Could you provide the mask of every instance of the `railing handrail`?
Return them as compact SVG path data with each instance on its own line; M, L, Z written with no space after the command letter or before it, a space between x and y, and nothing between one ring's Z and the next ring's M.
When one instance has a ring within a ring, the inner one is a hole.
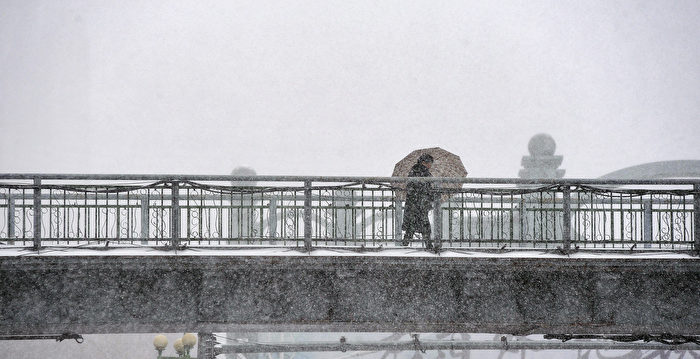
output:
M547 178L534 179L487 177L408 177L318 176L278 175L237 176L227 175L192 175L170 174L67 174L45 173L0 173L0 180L92 180L107 181L111 180L118 181L247 181L270 182L341 182L364 183L378 182L399 183L410 181L424 181L444 183L481 184L522 184L579 185L583 184L598 185L700 185L700 178L638 179L611 179L589 178L561 178L557 179Z

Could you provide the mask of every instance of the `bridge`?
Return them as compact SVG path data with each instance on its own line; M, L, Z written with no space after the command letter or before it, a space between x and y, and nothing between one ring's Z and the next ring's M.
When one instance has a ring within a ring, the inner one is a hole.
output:
M399 245L402 216L402 189L408 178L380 177L220 176L140 175L0 174L0 333L15 335L70 332L77 333L287 331L370 331L483 332L521 334L620 334L690 336L700 333L700 260L700 180L425 178L411 180L432 182L441 195L432 214L433 235L441 250L437 253L422 250L422 241L416 240L407 248Z

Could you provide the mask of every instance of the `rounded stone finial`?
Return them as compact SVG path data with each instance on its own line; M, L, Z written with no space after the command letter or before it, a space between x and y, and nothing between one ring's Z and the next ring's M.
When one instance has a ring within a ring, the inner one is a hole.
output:
M232 170L231 175L238 176L255 176L256 172L253 168L244 166L239 166Z
M233 169L231 173L232 176L256 176L257 174L253 168L244 166L240 166ZM256 181L232 181L232 186L256 186Z
M528 149L531 156L553 156L555 152L556 146L555 140L549 134L541 133L537 134L531 138L528 144Z

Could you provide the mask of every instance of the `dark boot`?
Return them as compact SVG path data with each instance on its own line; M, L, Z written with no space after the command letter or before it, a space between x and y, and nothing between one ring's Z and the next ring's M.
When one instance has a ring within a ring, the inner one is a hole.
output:
M409 246L411 240L413 236L413 233L411 233L407 232L404 236L402 241L401 244L403 246Z
M430 232L426 232L428 233L422 233L422 238L424 242L425 248L428 250L432 250L433 248L433 246L432 241L430 236Z

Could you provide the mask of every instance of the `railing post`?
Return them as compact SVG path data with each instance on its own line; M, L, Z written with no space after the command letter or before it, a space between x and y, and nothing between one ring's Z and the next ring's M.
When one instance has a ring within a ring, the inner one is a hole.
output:
M214 359L216 355L214 351L214 346L215 338L212 333L198 333L197 353L198 353L197 359Z
M308 180L304 182L304 215L303 213L304 221L304 242L305 250L310 251L312 250L312 227L311 222L312 214L311 201L312 191L311 186L312 182Z
M394 238L396 242L400 242L402 239L402 228L403 212L402 201L398 199L394 199Z
M272 244L274 244L277 237L276 230L277 226L277 217L276 213L277 209L277 196L272 196L269 202L268 223L268 228Z
M563 201L563 249L566 253L570 250L571 246L571 196L570 198L571 189L569 185L567 185L562 187Z
M11 193L8 193L8 212L7 216L8 226L8 245L14 245L15 231L15 204L14 199Z
M644 247L647 248L651 247L651 243L653 239L653 231L652 218L653 214L652 209L652 199L643 199L643 235Z
M39 250L41 243L41 180L38 176L34 178L33 199L33 223L34 239L33 250Z
M442 203L439 192L438 197L434 200L433 205L433 225L434 229L433 234L433 246L435 250L439 250L442 245Z
M140 197L141 213L141 234L142 244L147 244L149 238L150 226L150 214L149 216L150 207L148 195L144 195Z
M348 233L347 217L350 213L351 216L352 210L350 208L352 204L350 198L352 195L352 190L335 190L333 204L334 211L333 220L333 236L335 240L346 239L353 236Z
M694 201L694 248L696 251L700 251L700 184L695 184L694 187L694 195L693 193Z
M520 241L521 241L520 245L522 246L527 237L527 218L525 217L526 213L525 204L525 195L521 195L519 209L518 207L519 223L519 227Z
M179 246L180 238L180 217L179 194L179 181L173 181L171 188L171 235L172 239L171 243L171 247L175 249Z

